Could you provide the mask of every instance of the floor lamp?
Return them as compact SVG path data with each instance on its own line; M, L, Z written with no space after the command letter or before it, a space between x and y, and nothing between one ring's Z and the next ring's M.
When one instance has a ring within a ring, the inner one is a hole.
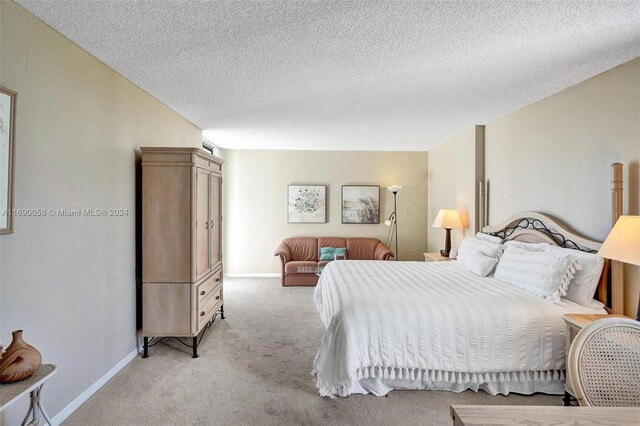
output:
M626 216L624 215L619 217L597 254L602 257L617 261L640 266L640 216ZM637 318L640 322L640 302L638 308Z
M394 205L393 212L385 222L385 225L390 226L386 245L389 246L395 237L395 260L398 261L399 259L398 246L397 223L397 207L396 198L397 194L402 187L398 185L388 186L388 190L393 194L394 200Z

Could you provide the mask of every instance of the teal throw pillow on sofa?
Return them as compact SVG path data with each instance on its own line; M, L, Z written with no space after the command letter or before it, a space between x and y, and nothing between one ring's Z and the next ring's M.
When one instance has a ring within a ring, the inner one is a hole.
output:
M346 248L323 247L322 246L320 253L320 261L331 261L335 259L335 255L340 255L345 257L346 259Z

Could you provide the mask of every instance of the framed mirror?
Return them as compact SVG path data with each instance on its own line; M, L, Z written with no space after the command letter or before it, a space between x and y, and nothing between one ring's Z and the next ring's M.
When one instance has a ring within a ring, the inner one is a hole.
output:
M17 93L0 86L0 234L7 234L13 232L13 225L14 175L15 131L16 109Z

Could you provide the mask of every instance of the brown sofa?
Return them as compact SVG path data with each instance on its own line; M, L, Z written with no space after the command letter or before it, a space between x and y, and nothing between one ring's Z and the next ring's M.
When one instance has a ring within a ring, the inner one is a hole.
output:
M395 255L387 246L378 239L370 238L312 237L295 237L284 239L273 254L280 257L282 264L282 286L312 285L317 285L318 277L315 273L318 267L326 265L329 261L319 261L321 247L345 247L347 251L346 258L350 260L388 260Z

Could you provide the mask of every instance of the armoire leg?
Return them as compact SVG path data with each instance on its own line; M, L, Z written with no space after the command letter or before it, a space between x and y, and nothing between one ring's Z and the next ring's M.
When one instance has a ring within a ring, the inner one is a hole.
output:
M148 344L149 342L148 337L144 337L143 340L144 341L143 346L143 354L142 358L148 358Z
M225 319L224 310L224 305L221 305L220 310L221 319Z
M192 345L193 351L192 358L198 358L198 354L197 351L198 347L198 343L197 336L194 336L193 338Z

